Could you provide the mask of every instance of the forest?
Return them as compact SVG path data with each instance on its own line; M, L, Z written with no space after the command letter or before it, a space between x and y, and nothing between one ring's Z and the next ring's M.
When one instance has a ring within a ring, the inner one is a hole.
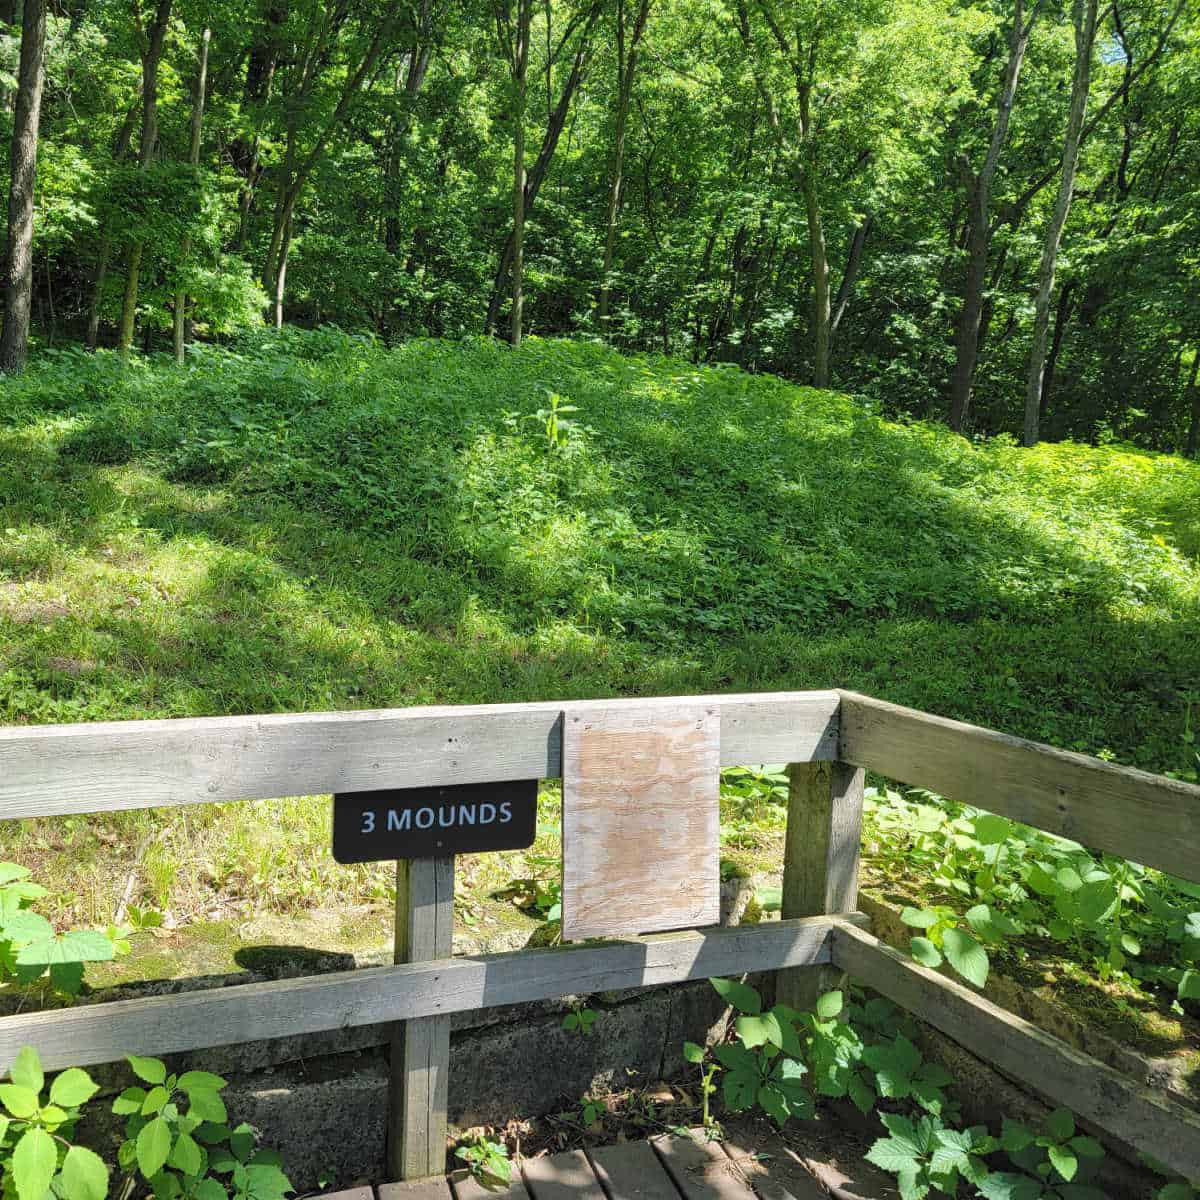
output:
M10 185L1 366L19 370L28 347L115 347L122 356L228 341L255 327L334 325L394 344L415 336L575 336L706 363L727 363L861 396L885 416L942 420L958 431L1051 440L1118 441L1195 456L1200 442L1200 17L1190 0L543 0L412 0L260 0L241 6L210 0L4 0L0 5L0 136Z

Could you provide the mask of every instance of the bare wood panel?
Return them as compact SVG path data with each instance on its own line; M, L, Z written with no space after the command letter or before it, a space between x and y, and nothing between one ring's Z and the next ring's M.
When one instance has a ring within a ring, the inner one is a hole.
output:
M830 961L830 919L817 918L757 926L655 935L605 944L518 951L360 970L100 1004L0 1018L0 1078L8 1070L22 1044L34 1044L48 1070L116 1061L127 1054L158 1055L202 1048L486 1008L577 993L592 993Z
M834 936L835 964L1055 1104L1065 1106L1100 1130L1108 1132L1187 1178L1200 1178L1200 1116L1134 1081L972 992L969 988L913 962L850 923L837 927Z
M648 1142L630 1142L623 1144L590 1149L589 1156L610 1200L679 1200L679 1194Z
M427 1180L399 1182L380 1185L377 1189L378 1200L454 1200L449 1181L445 1178Z
M402 1021L395 1027L391 1041L388 1128L388 1165L391 1178L404 1180L444 1173L445 1165L451 1016L447 1014ZM454 857L432 859L400 860L397 864L396 912L394 962L403 963L449 958L452 950L454 907Z
M754 1200L754 1193L735 1164L723 1151L718 1143L705 1140L702 1131L697 1131L694 1138L671 1136L658 1137L651 1144L685 1200Z
M787 918L854 911L857 901L863 800L864 770L842 763L793 763L788 766L789 796L782 889L781 916ZM831 971L822 969L782 972L777 979L777 1000L803 1011L813 1008L820 994L834 985Z
M767 1137L757 1136L753 1132L739 1130L726 1137L721 1144L724 1151L749 1183L759 1200L826 1200L827 1194L794 1155L790 1154L778 1134Z
M370 1186L361 1186L327 1194L324 1200L375 1200L374 1191Z
M561 714L674 704L669 700L608 700L474 706L415 707L403 709L74 724L0 728L0 819L337 792L561 777ZM831 758L836 748L838 694L827 691L732 695L698 700L720 710L726 765Z
M716 706L675 701L668 709L658 705L567 712L563 728L562 933L566 940L708 925L719 921L719 816L720 720Z
M1200 882L1200 787L850 693L842 693L840 724L840 758L904 782L921 786L1055 834Z
M583 1150L573 1150L549 1156L522 1160L522 1174L526 1188L533 1200L607 1200L589 1160Z

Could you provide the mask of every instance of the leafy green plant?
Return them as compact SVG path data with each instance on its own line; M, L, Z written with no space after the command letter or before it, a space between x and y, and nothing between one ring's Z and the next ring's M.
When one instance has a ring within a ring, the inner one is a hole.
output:
M32 904L48 894L46 889L32 880L28 869L15 863L0 862L0 986L9 981L26 986L46 976L53 990L68 996L76 996L82 987L85 963L110 960L129 951L128 928L110 927L106 930L76 929L57 932L46 918L32 910Z
M702 1127L707 1130L715 1124L712 1117L710 1099L717 1090L714 1078L719 1069L718 1063L706 1061L707 1056L704 1046L685 1040L683 1048L684 1060L699 1067L699 1091L701 1099Z
M879 1117L890 1135L876 1141L865 1156L869 1161L896 1176L902 1200L921 1200L933 1190L951 1196L956 1194L960 1178L978 1187L988 1178L988 1169L983 1157L995 1149L996 1144L982 1125L963 1130L948 1129L939 1118L929 1115L913 1120L900 1114L884 1112Z
M0 1085L0 1176L3 1180L5 1196L15 1195L18 1200L42 1200L51 1193L60 1200L105 1200L110 1170L94 1151L70 1142L82 1107L99 1089L89 1075L79 1068L68 1068L55 1077L44 1097L45 1077L36 1049L27 1045L20 1050L10 1070L10 1082Z
M781 1127L791 1116L805 1119L813 1116L814 1104L812 1094L802 1081L807 1069L802 1061L803 1051L795 1026L800 1014L782 1004L764 1012L760 995L753 987L738 981L715 978L710 981L715 990L740 1013L734 1024L736 1042L716 1046L711 1053L723 1069L721 1085L724 1102L731 1112L745 1111L757 1104Z
M126 1117L125 1140L118 1151L118 1163L128 1173L138 1173L149 1183L157 1200L281 1200L294 1190L275 1151L257 1148L253 1130L246 1123L230 1129L221 1092L227 1085L223 1078L200 1069L171 1075L159 1059L130 1056L128 1061L135 1075L149 1087L126 1087L113 1103L113 1113Z
M532 419L539 423L543 428L547 444L551 451L560 452L568 448L572 432L576 429L576 423L564 415L579 411L578 406L564 402L564 398L554 391L547 391L548 404L537 410Z
M993 1171L980 1187L980 1194L990 1200L1105 1200L1105 1192L1089 1184L1104 1156L1103 1147L1095 1139L1077 1133L1074 1118L1068 1109L1059 1108L1049 1114L1038 1132L1032 1131L1023 1124L1004 1118L999 1144L1018 1171Z
M455 1157L464 1163L470 1174L484 1186L493 1189L508 1185L512 1179L512 1164L507 1146L502 1141L490 1138L480 1131L455 1149Z
M580 1004L572 1005L572 1011L563 1018L562 1028L569 1032L578 1032L584 1035L590 1034L598 1015L595 1011Z

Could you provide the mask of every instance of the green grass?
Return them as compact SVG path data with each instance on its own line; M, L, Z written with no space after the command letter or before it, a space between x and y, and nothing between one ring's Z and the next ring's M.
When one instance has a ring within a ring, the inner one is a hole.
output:
M569 342L529 340L517 354L494 342L413 342L391 351L327 330L199 350L186 366L70 352L44 356L0 393L0 722L48 722L395 705L840 686L1157 770L1187 771L1186 712L1200 696L1200 468L1179 459L1112 448L972 444L939 428L883 422L854 400L741 373ZM336 869L329 859L326 800L274 801L262 825L251 806L24 826L5 848L78 896L73 911L106 915L145 839L138 884L143 898L198 914L243 895L286 909L320 903L332 886L385 905L390 881L377 869ZM556 445L536 416L552 391L579 409Z

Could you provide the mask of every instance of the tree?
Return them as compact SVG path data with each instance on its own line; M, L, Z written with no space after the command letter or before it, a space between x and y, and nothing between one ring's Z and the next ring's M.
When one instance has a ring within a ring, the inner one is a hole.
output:
M616 29L617 101L609 194L606 214L604 255L597 307L598 324L607 334L609 323L609 307L614 256L620 211L627 125L640 42L644 33L650 9L650 0L640 0L633 26L627 40L625 25L625 0L617 0Z
M198 173L200 158L202 128L207 80L208 59L212 30L206 26L202 31L197 59L197 71L194 84L190 136L189 164L194 173ZM184 362L185 332L185 320L187 304L186 290L181 285L176 291L173 319L173 338L175 358L178 363ZM185 234L180 251L181 265L186 266L191 246L190 235Z
M158 76L173 0L159 0L149 26L145 25L141 7L142 0L133 0L133 13L141 63L142 119L138 166L144 174L149 168L158 138ZM118 333L118 350L124 356L128 355L134 336L141 264L144 251L144 241L139 230L135 230L128 252L126 281Z
M25 0L22 21L22 33L10 158L10 183L5 267L3 324L0 328L0 371L19 372L24 368L27 356L32 304L33 272L34 199L44 72L46 13L44 0Z
M967 259L955 351L955 361L950 386L949 425L956 431L963 430L968 417L978 352L987 272L992 242L996 229L991 210L992 190L1007 137L1018 85L1031 34L1043 0L1035 0L1032 11L1026 17L1025 0L1013 0L1013 10L1007 41L1007 60L996 98L995 115L985 159L978 172L973 174L965 159L960 164L966 191L967 222L966 245Z

